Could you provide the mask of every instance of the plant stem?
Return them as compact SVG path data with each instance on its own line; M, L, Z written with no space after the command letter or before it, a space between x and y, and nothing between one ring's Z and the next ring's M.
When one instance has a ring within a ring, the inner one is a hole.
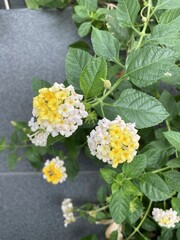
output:
M139 232L140 227L141 227L145 220L148 215L149 212L152 205L152 201L150 201L146 212L144 216L138 225L126 240L128 240L137 232Z
M147 13L146 22L145 20L144 26L142 30L140 38L138 44L136 48L137 49L141 47L141 44L145 35L146 35L146 30L148 26L149 20L151 16L150 14L152 6L152 0L148 0L148 6Z
M152 171L152 173L156 173L164 171L171 169L170 167L164 167L166 168L157 169L159 170Z
M115 89L120 83L127 75L123 75L122 77L118 79L114 85L109 89L110 90L105 93L107 94L105 94L100 98L98 99L96 103L92 104L92 107L94 107L103 102L104 99L115 90Z

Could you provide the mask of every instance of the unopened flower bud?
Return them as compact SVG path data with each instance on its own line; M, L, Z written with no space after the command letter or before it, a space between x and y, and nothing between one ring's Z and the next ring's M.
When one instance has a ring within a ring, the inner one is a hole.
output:
M147 18L143 16L142 18L142 22L144 22L148 19Z
M110 89L111 87L111 82L109 80L105 80L104 83L104 88L106 89Z

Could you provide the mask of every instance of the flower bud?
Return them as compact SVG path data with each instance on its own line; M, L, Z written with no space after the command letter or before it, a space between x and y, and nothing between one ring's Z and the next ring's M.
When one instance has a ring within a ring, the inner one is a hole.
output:
M105 80L104 83L104 88L106 89L110 89L111 87L111 82L109 80Z

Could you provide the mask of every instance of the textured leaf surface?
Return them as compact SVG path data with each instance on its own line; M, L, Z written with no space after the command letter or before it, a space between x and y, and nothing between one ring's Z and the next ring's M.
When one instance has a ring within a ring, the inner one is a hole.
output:
M120 44L118 40L110 33L107 31L99 30L95 28L94 28L92 32L92 36L91 38L94 50L97 55L105 57L106 59L114 62L118 62L119 60L119 56Z
M166 139L167 139L169 143L179 151L180 151L180 132L172 131L167 131L169 132L164 132L164 135Z
M114 194L113 195L110 204L110 212L113 219L117 224L121 224L126 218L128 216L129 212L130 201L131 201L130 197L126 196L124 192L120 190Z
M151 173L145 173L140 179L140 188L143 193L152 201L160 201L165 200L171 197L171 193L165 182L162 179L162 178L155 174Z
M119 0L118 3L117 9L116 11L118 23L119 23L121 27L132 27L134 24L136 20L136 18L140 9L140 6L138 1L136 0Z
M160 102L153 97L150 96L140 91L133 89L128 89L124 91L123 91L118 100L114 103L114 107L116 107L117 111L118 114L123 117L125 121L130 122L135 122L138 129L139 128L144 128L156 125L163 121L164 120L168 117L168 113L167 112Z
M101 78L106 79L107 73L107 65L105 59L101 57L97 58L95 58L90 61L85 67L80 77L80 86L86 97L91 97L98 96L102 91L104 87L103 80L102 82Z
M160 17L160 23L162 24L166 24L170 23L178 17L180 16L180 8L176 9L174 9L168 10L164 12L163 13Z
M170 170L172 171L164 172L163 176L164 174L166 181L166 182L169 188L175 191L180 192L180 185L176 183L179 183L180 181L180 172L179 172L175 170Z
M144 87L150 85L155 82L163 76L173 65L175 61L176 54L175 51L171 50L172 49L163 48L155 46L147 46L149 47L142 48L130 53L130 54L127 60L126 67L127 69L126 74L128 74L130 78L130 79L136 86L140 87Z
M158 9L173 9L180 8L180 1L178 0L158 0L158 5L157 3Z
M76 88L74 89L80 90L80 83L79 85L80 80L80 76L82 71L85 66L90 60L92 58L90 54L87 52L83 50L74 48L69 48L68 51L66 58L65 64L66 70L66 76L68 83L73 85Z

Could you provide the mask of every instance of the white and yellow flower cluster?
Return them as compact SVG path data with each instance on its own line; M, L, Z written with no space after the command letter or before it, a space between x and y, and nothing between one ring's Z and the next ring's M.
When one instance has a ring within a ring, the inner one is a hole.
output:
M30 139L35 145L40 146L46 146L47 139L50 133L54 137L60 134L63 136L68 137L72 135L83 122L82 119L87 117L88 114L85 110L85 105L80 101L83 99L83 95L80 95L76 93L73 86L71 85L65 88L66 87L62 84L55 83L52 87L48 88L43 88L39 90L39 95L33 98L33 104L33 113L32 111L33 116L29 122L29 126L34 133L33 135L28 135Z
M180 217L176 215L178 214L177 213L174 209L173 211L172 208L168 210L164 211L164 210L158 208L154 208L152 212L152 215L155 221L162 227L170 228L174 228L176 223L180 222Z
M55 157L57 158L53 158L51 161L49 160L46 161L45 164L44 168L42 170L44 179L46 179L48 183L56 184L64 182L67 178L66 169L64 166L64 161L59 159L59 157Z
M99 120L98 125L95 129L91 131L90 136L88 136L88 145L90 149L92 155L97 157L99 159L110 164L115 168L121 163L126 162L124 161L130 162L132 161L137 152L139 145L138 140L139 142L140 137L137 133L134 123L126 123L122 120L120 116L117 116L115 120L111 121L105 118Z
M67 198L63 200L61 207L63 214L64 218L65 218L64 222L64 226L66 227L71 223L75 222L76 221L76 217L75 219L73 211L73 206L72 202L70 198Z

